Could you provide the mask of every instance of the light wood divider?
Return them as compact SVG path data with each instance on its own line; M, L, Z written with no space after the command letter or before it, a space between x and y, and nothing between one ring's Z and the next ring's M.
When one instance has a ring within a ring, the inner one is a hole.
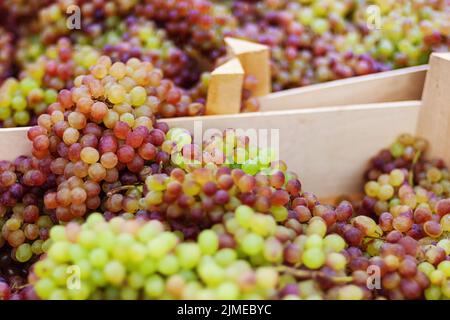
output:
M264 111L309 108L334 105L333 106L359 104L415 100L421 99L426 73L428 69L428 65L419 66L384 72L334 81L272 93L259 99L260 103L260 110Z
M31 141L28 140L27 136L27 132L30 127L20 127L16 128L4 128L0 129L0 160L5 160L12 161L16 158L21 155L31 155L31 147L32 149Z
M433 157L438 157L443 159L450 166L450 53L436 53L431 55L430 64L430 70L427 74L423 98L423 106L421 110L418 125L417 134L427 139L430 143L429 155Z
M241 64L237 58L233 58L217 68L212 72L208 87L206 109L206 114L210 115L219 114L235 114L240 112L242 91L244 76L244 71Z
M215 116L165 119L173 127L182 127L193 131L195 126L201 126L204 131L208 129L217 129L221 130L229 128L248 130L267 130L267 136L271 136L270 130L278 130L279 138L279 158L287 162L290 171L298 173L305 190L311 191L323 198L331 198L337 195L360 193L363 180L363 173L370 158L376 154L379 150L388 146L401 133L414 133L416 128L418 115L421 101L406 101L401 102L303 109L238 114L232 117L224 115Z

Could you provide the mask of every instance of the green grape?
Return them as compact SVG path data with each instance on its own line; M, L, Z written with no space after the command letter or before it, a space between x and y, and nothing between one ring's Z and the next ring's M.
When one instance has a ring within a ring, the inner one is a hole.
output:
M286 208L281 206L272 206L270 209L270 210L276 221L282 221L286 220L288 216L288 212Z
M194 243L181 243L181 244L177 246L176 251L180 266L185 269L191 269L195 267L198 263L200 259L201 255L201 251L200 246ZM218 254L222 251L220 251L216 254Z
M69 246L67 243L63 242L58 242L53 244L50 248L48 252L49 257L50 257L57 262L65 262L69 260L70 259L69 252Z
M89 259L92 265L93 266L97 268L101 268L105 266L108 261L108 256L107 252L103 249L99 248L95 248L97 249L92 250L89 256Z
M227 267L235 261L236 261L237 257L236 251L233 250L229 248L225 248L220 250L214 256L217 263L223 267Z
M166 276L175 274L178 271L179 267L179 263L177 258L173 255L167 255L160 259L158 265L158 270L161 274L166 275Z
M144 288L145 288L145 294L150 298L157 298L161 296L163 294L165 285L163 278L157 275L152 275L146 280Z
M236 284L231 282L226 282L219 285L216 290L216 295L218 299L223 300L235 300L239 298L239 290Z
M261 252L263 248L263 245L264 241L262 237L258 235L251 233L245 235L243 239L241 244L243 252L251 256L255 255Z
M30 121L30 116L28 112L26 111L18 111L14 113L13 118L14 122L18 125L21 126L29 125L28 124Z
M239 206L236 210L235 212L236 218L239 223L242 227L249 228L251 225L253 221L254 217L254 213L252 209L250 207L246 206Z
M202 231L198 237L198 243L203 254L209 254L211 255L215 253L218 249L219 244L217 235L212 231L210 230L204 230L206 231Z
M322 238L318 235L316 234L312 234L312 235L308 237L305 243L305 248L307 249L314 248L321 249L324 244L324 242Z
M436 286L433 285L426 289L425 290L425 298L428 300L438 300L441 298L442 292L441 294L441 289L437 286Z
M326 236L323 240L323 242L324 248L328 248L336 252L339 252L345 249L346 245L345 240L340 236L336 234L331 234Z
M319 268L324 264L325 260L325 256L322 250L316 247L314 247L304 251L302 255L302 260L305 266L309 268L314 270Z
M116 261L112 261L105 265L104 271L105 279L112 284L118 285L121 284L125 277L126 272L125 268L120 262Z
M31 247L31 245L27 243L23 243L17 248L16 255L16 259L20 262L25 262L29 260L32 257L33 253Z

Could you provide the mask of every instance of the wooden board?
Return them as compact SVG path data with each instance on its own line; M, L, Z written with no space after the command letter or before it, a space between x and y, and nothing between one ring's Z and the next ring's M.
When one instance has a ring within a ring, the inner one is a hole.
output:
M298 173L303 184L303 189L313 192L320 197L327 198L345 194L354 194L361 191L363 173L369 159L381 149L388 146L398 135L405 132L414 133L421 101L407 101L403 102L305 109L238 114L232 117L228 116L215 116L167 119L167 123L174 127L183 127L193 131L195 124L202 126L203 130L212 128L222 130L227 128L279 130L280 158L286 161L291 171Z
M211 74L208 89L206 107L206 114L212 115L219 114L234 114L240 112L241 104L242 88L244 80L244 71L240 62L237 58L233 58L215 69Z
M426 73L428 69L428 65L418 66L391 71L339 80L273 93L259 99L261 111L281 110L305 108L310 108L333 105L333 106L400 101L415 100L420 100L422 94Z
M0 129L0 160L7 160L11 161L21 155L31 155L31 150L32 146L30 141L28 140L27 135L28 127L22 127L18 128L6 128Z
M427 75L423 97L423 108L421 108L420 119L418 126L417 133L431 142L428 154L432 157L438 157L443 159L448 165L450 162L450 53L436 53L431 55L430 64L430 70Z
M201 126L203 131L210 129L223 130L227 128L244 129L278 130L279 138L279 157L286 161L291 171L298 173L303 185L303 189L313 192L322 198L330 198L345 194L355 194L361 191L362 176L368 160L382 148L386 147L400 134L404 132L415 133L418 114L421 101L406 101L401 102L291 110L240 114L166 119L167 123L172 127L181 127L194 131L194 125ZM26 128L0 130L0 141L1 159L13 160L18 155L29 153L30 143L26 138ZM202 139L201 132L199 138L196 134L193 139Z

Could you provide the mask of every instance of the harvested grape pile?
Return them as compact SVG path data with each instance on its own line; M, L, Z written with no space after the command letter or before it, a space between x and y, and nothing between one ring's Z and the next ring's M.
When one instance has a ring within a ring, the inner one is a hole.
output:
M450 172L443 162L426 159L427 142L406 134L371 159L366 175L365 198L360 202L343 201L334 206L320 202L315 195L303 190L298 176L288 170L284 162L275 158L273 150L254 148L246 136L239 136L232 128L196 146L189 130L170 127L153 115L162 89L176 109L187 99L171 81L163 82L161 72L153 64L132 57L124 63L114 62L107 56L100 56L87 74L75 77L72 89L60 89L46 111L28 131L28 138L32 143L32 157L21 156L13 162L0 161L0 275L0 297L4 299L373 299L450 299ZM370 278L369 268L378 270L378 282Z
M150 63L161 72L161 82L151 82L152 90L158 91L156 98L144 104L151 108L156 118L203 115L210 72L223 61L226 53L224 37L231 36L258 42L269 46L271 51L272 87L274 91L402 67L426 63L431 51L448 51L450 46L450 7L447 0L424 1L420 0L386 1L368 0L263 0L259 1L167 0L42 0L31 3L20 0L5 0L0 3L0 127L35 125L38 116L46 111L47 106L53 103L59 90L73 88L78 76L88 74L103 53L114 62L124 63L133 57ZM242 111L258 111L258 101L251 94L256 80L248 74L243 90ZM126 89L131 83L128 76L119 84ZM374 13L372 5L378 6Z

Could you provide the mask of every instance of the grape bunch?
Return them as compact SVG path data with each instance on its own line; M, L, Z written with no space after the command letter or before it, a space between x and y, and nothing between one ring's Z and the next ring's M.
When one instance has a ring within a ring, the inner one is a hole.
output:
M189 88L198 81L200 74L198 64L182 50L175 46L173 42L168 39L164 29L158 29L153 22L140 18L130 16L118 26L114 26L98 39L93 39L93 45L101 49L103 54L108 55L114 61L120 61L125 62L130 58L134 57L144 61L149 61L156 67L162 70L165 76L173 81L178 86L185 88Z
M427 63L430 53L434 51L441 52L448 51L450 44L450 31L448 22L449 6L446 1L413 1L360 1L353 15L353 22L362 29L363 34L360 38L361 44L376 59L390 64L395 68ZM376 5L380 16L379 27L372 31L368 30L367 17L372 12L367 8L372 5Z
M99 53L89 47L78 47L74 49L69 40L65 38L61 38L56 45L48 46L46 53L35 61L26 64L18 79L11 77L5 80L0 86L0 119L3 127L23 126L31 124L36 124L36 117L46 112L49 105L56 102L58 91L67 88L72 88L74 79L79 75L86 74L89 68L96 62L99 57Z
M361 213L377 214L380 220L380 225L387 231L395 230L405 233L418 240L427 237L438 239L446 236L444 228L448 213L450 213L449 190L449 171L441 160L429 160L424 157L427 145L423 139L415 138L407 134L403 134L387 149L380 151L378 155L371 160L371 165L366 174L367 181L364 188L366 195L362 202Z
M88 37L92 39L101 35L108 26L116 24L120 19L130 14L137 1L103 0L92 2L81 0L56 0L42 6L37 12L32 19L22 24L18 31L21 36L28 37L30 29L38 38L41 44L47 45L56 43L59 38L68 36L79 37L78 30L82 30L83 38ZM72 15L78 13L72 8L78 8L80 16L79 21L71 21L68 18ZM77 23L81 23L78 28ZM76 23L72 26L68 24Z
M41 199L45 191L55 186L55 177L49 170L50 159L39 160L34 158L26 157L19 157L12 163L5 161L0 161L0 189L1 193L0 202L0 217L1 233L0 244L4 253L16 264L35 260L35 258L45 251L49 244L48 237L50 229L54 224L54 219L48 211L44 209Z
M38 81L35 80L31 77L25 77L20 80L16 80L15 78L8 78L0 87L0 119L2 122L2 127L24 126L36 121L35 116L44 113L48 105L56 101L57 92L52 89L43 89Z
M450 250L449 230L450 212L448 169L440 159L426 159L427 142L422 139L414 137L408 134L403 134L387 149L381 150L371 161L365 176L367 181L364 186L365 196L361 202L357 211L361 214L377 217L379 226L386 235L386 241L395 244L401 244L404 250L391 245L388 253L382 248L381 253L386 264L398 267L394 274L388 273L384 280L392 299L418 297L418 287L425 289L424 294L427 299L438 299L448 297L448 282L445 275L448 257ZM402 271L401 266L407 263L409 267L404 266ZM411 281L410 277L414 277L415 282ZM406 263L405 258L412 259ZM374 244L374 248L379 246Z
M100 55L98 51L88 46L77 45L74 47L68 38L60 38L55 45L50 45L46 50L36 61L26 63L19 77L20 78L28 77L33 79L39 83L43 88L58 91L65 89L70 89L74 86L73 82L76 77L88 73L89 68L95 64ZM54 102L47 102L48 105Z
M356 28L342 18L350 12L349 6L344 2L315 1L311 4L304 5L293 1L265 1L253 3L238 1L233 4L233 14L241 20L240 27L233 31L233 36L242 38L268 45L271 50L272 76L272 90L275 91L322 82L382 71L388 68L374 59L364 51L353 50L341 48L340 41L342 34L357 34Z
M208 0L189 0L175 1L145 0L135 6L135 15L154 21L165 29L169 37L172 38L176 45L186 51L189 55L204 61L208 64L213 64L217 59L225 54L224 41L224 37L234 30L237 22L226 6L219 4L214 4Z
M10 29L13 29L28 21L38 12L55 1L56 0L43 0L35 1L31 3L21 0L5 0L0 3L0 12L1 24Z
M155 124L155 115L177 108L198 111L196 103L189 103L189 99L169 81L162 78L162 73L150 63L131 58L126 64L119 62L112 63L108 57L103 56L91 68L90 74L77 77L71 90L64 89L58 93L57 101L49 106L48 113L42 115L37 119L38 125L29 130L28 137L33 143L33 155L40 159L51 157L50 171L57 176L58 182L57 188L46 193L44 199L45 208L55 211L58 221L69 221L83 216L87 213L100 207L102 192L109 192L116 188L144 179L146 174L159 170L159 164L169 162L169 155L160 148L164 141L167 129L164 123Z
M12 72L12 67L11 62L13 54L14 49L13 42L13 35L2 27L0 27L0 85L3 80L10 76Z
M185 241L173 232L166 230L164 224L155 220L147 222L115 218L107 222L98 212L90 215L85 224L69 223L66 227L58 226L51 230L51 238L54 242L45 258L34 265L30 280L38 296L45 299L165 299L213 299L268 298L274 293L278 278L277 269L270 267L253 268L247 261L239 259L235 251L219 248L219 240L214 232L207 230L200 234L197 241ZM66 270L77 270L72 277Z

